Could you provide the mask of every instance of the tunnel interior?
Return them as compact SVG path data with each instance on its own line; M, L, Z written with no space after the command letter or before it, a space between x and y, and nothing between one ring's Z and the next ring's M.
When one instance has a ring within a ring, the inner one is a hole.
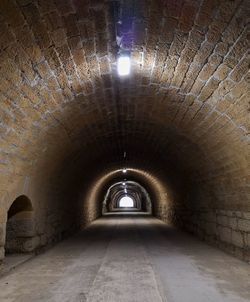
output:
M103 203L103 207L102 214L108 213L116 211L122 211L124 212L129 210L132 211L138 211L150 214L152 214L152 203L149 195L147 191L138 183L124 179L124 181L113 184L108 190L105 196Z
M107 211L114 210L124 189L122 183L127 181L127 191L135 201L137 209L149 213L169 224L183 229L245 260L250 260L250 168L249 37L249 1L205 0L131 0L110 1L100 0L90 1L68 0L43 1L37 0L1 0L0 5L0 210L0 259L4 259L6 252L13 250L21 252L37 250L50 245L87 226ZM119 55L128 54L131 61L131 73L125 77L117 73ZM13 219L16 224L13 248L9 248L9 222ZM29 207L23 209L24 199L23 195L31 202Z

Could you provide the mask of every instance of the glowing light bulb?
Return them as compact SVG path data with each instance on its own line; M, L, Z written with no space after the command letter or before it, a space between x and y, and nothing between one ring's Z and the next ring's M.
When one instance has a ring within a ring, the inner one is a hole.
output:
M124 173L128 172L127 171L127 169L125 168L121 171Z
M123 55L118 58L117 68L118 70L118 74L121 76L126 76L130 74L131 66L131 61L129 56L127 56Z

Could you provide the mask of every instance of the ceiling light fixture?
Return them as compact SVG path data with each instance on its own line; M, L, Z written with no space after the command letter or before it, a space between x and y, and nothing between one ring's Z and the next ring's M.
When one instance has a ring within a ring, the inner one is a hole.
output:
M127 171L127 169L125 168L121 171L124 173L128 172Z
M119 76L126 76L130 74L131 66L131 60L129 55L122 54L118 57L117 68Z

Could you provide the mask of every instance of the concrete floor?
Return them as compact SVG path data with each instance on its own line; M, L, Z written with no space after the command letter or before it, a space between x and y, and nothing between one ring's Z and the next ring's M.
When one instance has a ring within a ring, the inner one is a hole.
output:
M157 302L163 301L172 302L222 302L250 302L250 269L249 265L203 243L188 235L169 227L158 220L147 216L119 215L114 214L99 219L81 233L76 236L62 242L45 253L31 259L18 267L0 279L0 301L35 302L39 301L56 302Z

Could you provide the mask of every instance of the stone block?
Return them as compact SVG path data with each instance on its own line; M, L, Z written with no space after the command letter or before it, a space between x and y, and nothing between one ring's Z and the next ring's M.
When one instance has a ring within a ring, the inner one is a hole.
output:
M38 236L34 236L36 237L30 238L28 239L23 242L22 250L26 252L30 252L34 250L39 246L40 240Z
M71 14L64 17L64 23L66 28L67 34L67 35L71 37L72 36L78 36L80 33L76 23L76 16L73 14Z
M186 1L183 7L182 14L180 18L180 30L184 32L188 32L192 27L193 23L194 18L195 20L195 15L197 11L197 6L189 4Z
M212 222L208 222L205 224L205 228L206 232L208 235L212 235L216 234L216 224Z
M220 81L224 80L228 75L231 70L226 64L223 64L219 66L214 75L214 77Z
M212 44L215 44L221 37L221 33L223 29L227 25L221 20L217 22L214 22L211 24L209 29L207 33L207 41Z
M6 229L5 224L0 224L0 246L4 246L5 242L5 231Z
M214 65L210 63L209 63L205 65L199 75L199 79L203 81L207 81L211 76L214 72L216 68L216 65Z
M226 43L221 42L217 44L215 48L215 53L220 54L218 55L225 56L227 54L228 50L228 44Z
M231 243L232 238L231 229L226 227L217 227L218 235L219 233L220 240L228 243Z
M237 82L241 80L242 76L246 73L249 67L249 56L245 58L244 58L234 69L232 73L230 74L230 78L235 81Z
M242 215L244 219L246 219L250 221L250 212L243 212L242 214L244 215Z
M250 247L250 233L246 233L244 234L246 247L249 249Z
M237 222L237 218L233 217L230 217L229 220L229 225L232 229L236 230L238 225Z
M56 0L55 2L57 9L61 14L62 15L67 15L74 12L71 2L72 1ZM48 2L47 0L46 2Z
M93 14L95 26L95 30L97 33L102 32L104 32L105 31L107 26L106 22L105 13L102 11L97 11L99 12L94 12Z
M243 217L243 213L240 211L236 211L234 212L236 216L236 217L241 218Z
M195 21L195 25L196 24L200 26L205 27L211 22L213 9L214 9L215 1L205 0L207 1L203 1L200 11Z
M237 246L241 248L243 248L244 244L243 235L241 232L237 231L232 231L232 244Z
M40 238L40 246L45 246L47 243L47 237L44 233L44 235L41 235Z
M219 86L219 82L218 80L214 78L210 78L210 79L204 87L201 92L199 98L202 101L204 101L208 99L218 87Z
M224 216L218 215L216 219L218 224L221 225L225 226L229 226L229 219L228 217L223 215Z
M4 259L5 255L5 251L4 247L1 247L0 245L0 261Z
M65 43L66 45L66 35L64 29L58 28L60 29L54 30L51 34L52 40L54 43L56 48L57 47L62 47Z
M53 31L57 29L62 27L63 23L62 19L56 11L48 13L44 16L46 23L46 24L50 31Z
M238 228L240 231L249 232L250 234L250 220L242 219L238 219Z

